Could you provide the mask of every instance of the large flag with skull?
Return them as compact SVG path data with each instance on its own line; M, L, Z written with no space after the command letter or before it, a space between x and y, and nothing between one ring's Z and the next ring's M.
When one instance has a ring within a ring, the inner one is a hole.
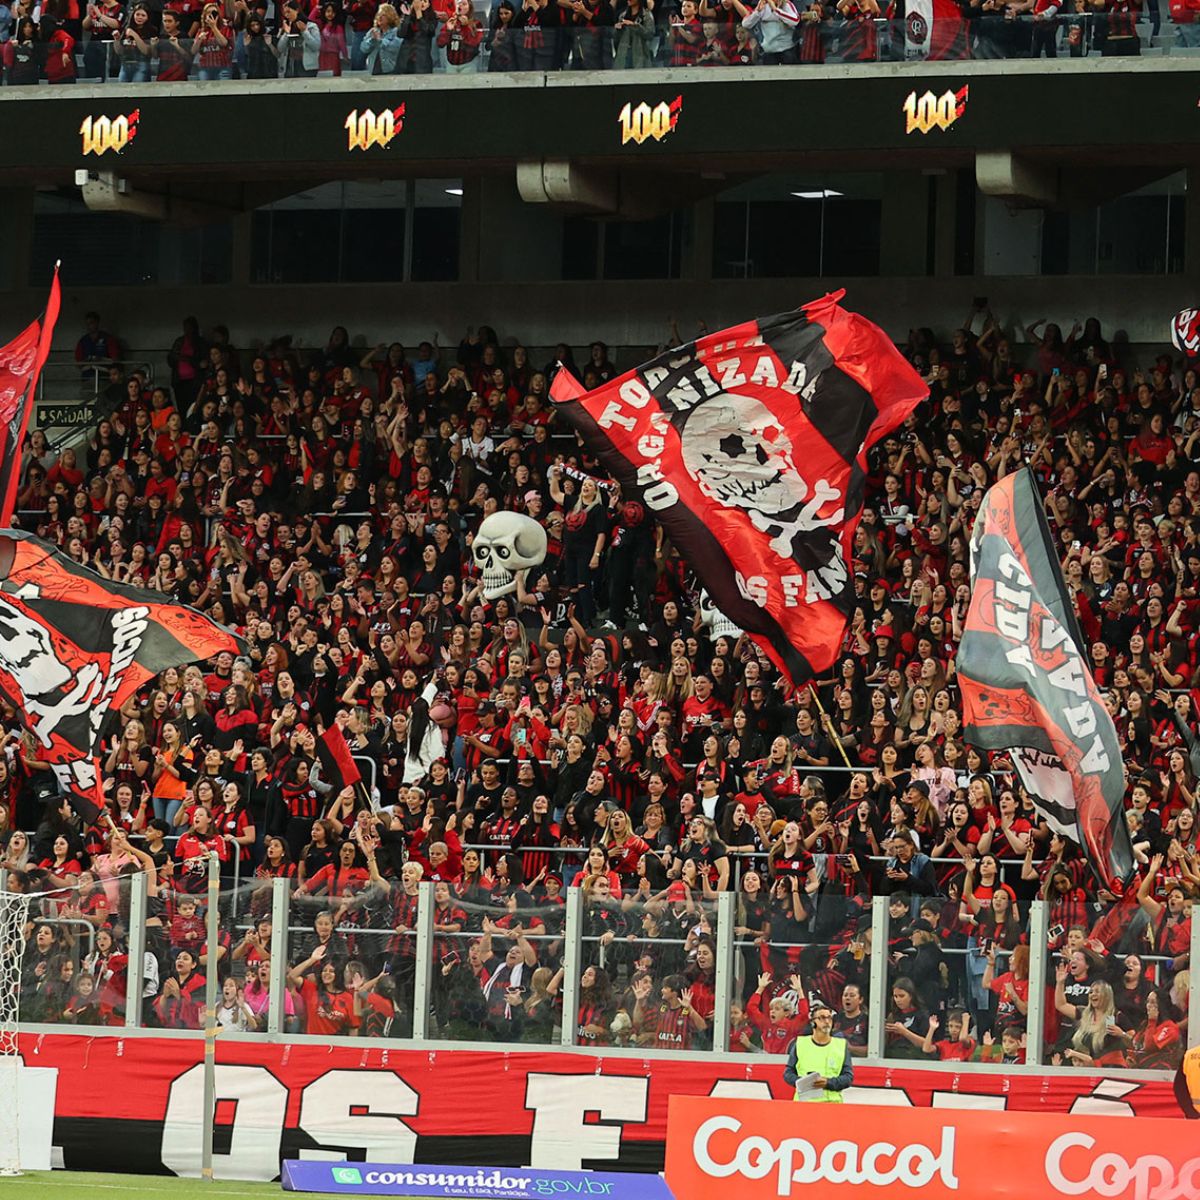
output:
M748 322L665 353L586 395L565 370L556 375L551 395L607 469L655 514L719 611L752 638L796 684L831 666L840 652L854 593L850 548L863 506L868 450L897 427L927 394L926 386L881 329L840 306L841 290L792 312Z
M1022 784L1052 828L1081 845L1092 868L1106 887L1125 882L1135 866L1123 808L1125 782L1122 755L1116 729L1082 653L1083 642L1033 477L1028 469L1007 476L987 492L971 533L972 595L955 664L964 704L966 740L980 748L1009 752Z
M239 649L238 638L195 609L163 602L163 595L111 582L22 531L0 529L0 693L16 710L38 743L38 755L51 764L61 787L86 819L95 819L102 802L97 757L109 713L122 707L146 682L165 669Z

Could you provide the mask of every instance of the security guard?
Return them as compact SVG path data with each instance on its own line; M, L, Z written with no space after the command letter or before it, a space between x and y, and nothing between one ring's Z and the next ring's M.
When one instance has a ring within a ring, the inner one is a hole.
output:
M1186 1118L1191 1119L1200 1119L1200 1045L1190 1048L1185 1055L1175 1078L1174 1089L1177 1100Z
M795 1038L789 1047L784 1081L795 1089L794 1100L801 1101L843 1102L842 1091L853 1083L852 1061L848 1041L832 1036L834 1012L828 1005L818 1004L811 1013L812 1034Z

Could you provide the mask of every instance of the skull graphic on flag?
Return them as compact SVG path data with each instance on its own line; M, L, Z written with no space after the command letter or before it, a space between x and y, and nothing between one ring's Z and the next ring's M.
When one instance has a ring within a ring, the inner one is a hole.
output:
M756 529L771 536L771 548L783 558L799 557L793 545L797 534L839 525L845 516L842 492L822 478L810 486L798 466L792 442L781 422L761 402L746 396L727 394L691 411L683 427L681 446L684 465L705 495L726 506L743 509ZM839 551L835 539L827 533L823 540L828 546L827 558Z

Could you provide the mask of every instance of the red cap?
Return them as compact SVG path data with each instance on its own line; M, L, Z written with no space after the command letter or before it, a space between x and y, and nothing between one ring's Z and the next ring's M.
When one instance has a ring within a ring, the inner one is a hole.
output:
M673 901L686 899L689 893L686 884L681 881L675 881L670 884L667 893L668 900Z

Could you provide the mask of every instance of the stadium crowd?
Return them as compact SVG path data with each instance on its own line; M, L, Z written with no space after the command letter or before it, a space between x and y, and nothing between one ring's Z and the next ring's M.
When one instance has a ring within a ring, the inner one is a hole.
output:
M702 621L693 578L647 510L605 477L547 402L548 379L559 361L591 389L618 372L601 342L579 361L561 344L544 367L485 327L453 347L357 346L337 327L322 352L293 353L286 338L248 348L188 317L169 354L170 382L124 371L119 342L92 313L75 357L108 377L87 442L54 454L40 431L27 438L18 508L21 524L111 579L135 583L196 606L244 634L247 655L168 670L115 721L102 763L109 821L83 828L11 709L0 738L0 862L13 886L42 893L24 964L22 1019L97 1025L123 1021L131 872L147 874L146 1022L196 1027L208 970L221 976L223 1024L263 1029L270 994L270 883L285 877L293 893L286 1027L308 1033L401 1034L411 1029L419 883L434 882L431 1028L438 1036L543 1041L566 1019L589 1044L711 1047L718 895L734 891L736 983L728 1048L781 1053L819 999L838 1009L837 1031L864 1055L871 954L888 956L888 1056L1023 1062L1029 998L1029 902L1046 900L1053 974L1046 995L1046 1041L1056 1063L1174 1067L1185 1043L1191 908L1197 889L1196 687L1200 634L1200 398L1196 369L1165 354L1140 364L1113 350L1095 319L1069 329L1039 320L1019 343L981 308L945 342L917 328L905 347L931 394L899 431L875 449L853 564L857 601L835 670L792 692L748 638ZM1075 845L1047 827L1000 758L964 743L954 658L968 599L968 533L986 487L1026 462L1037 472L1068 585L1124 750L1137 874L1118 896L1097 886ZM544 524L549 553L509 594L488 602L470 548L482 518L506 509ZM562 1013L564 895L582 888L584 925L578 1012ZM220 945L207 947L202 893L212 852L225 877ZM318 753L327 736L344 739L362 772L356 785ZM889 896L889 945L871 946L871 899Z
M1160 0L1151 0L1143 17L1141 0L962 0L949 16L938 15L926 46L929 18L920 18L922 38L907 50L904 6L880 5L877 0L579 0L501 0L477 7L469 0L414 0L396 5L369 0L103 0L4 0L0 5L0 42L5 82L10 85L116 79L126 82L317 77L352 71L379 74L465 73L695 66L714 67L941 58L1003 58L1141 54L1142 35L1153 40L1161 31ZM1180 46L1200 46L1194 22L1199 0L1171 0L1168 13Z

